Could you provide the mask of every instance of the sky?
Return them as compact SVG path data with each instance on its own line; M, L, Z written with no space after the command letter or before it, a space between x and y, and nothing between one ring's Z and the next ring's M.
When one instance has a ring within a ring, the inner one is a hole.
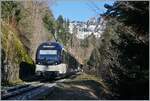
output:
M98 14L103 13L107 10L104 8L104 4L106 3L112 5L114 1L115 0L54 0L54 1L53 5L49 5L50 9L51 9L53 14L56 20L58 16L61 15L65 18L70 20L72 21L76 20L77 21L86 21L91 18L98 15Z

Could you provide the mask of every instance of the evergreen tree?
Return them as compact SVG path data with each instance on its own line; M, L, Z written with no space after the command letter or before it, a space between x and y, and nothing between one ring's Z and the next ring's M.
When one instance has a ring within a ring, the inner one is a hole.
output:
M105 4L105 8L107 8L107 12L102 15L108 16L115 17L120 21L129 26L132 26L135 31L139 34L141 35L142 34L148 34L149 28L149 1L118 1L116 2L111 6L107 4Z
M18 23L20 21L21 17L20 10L21 12L21 4L20 6L19 2L9 1L2 1L1 4L2 12L1 16L2 14L2 19L6 21L7 22L12 24L13 23Z

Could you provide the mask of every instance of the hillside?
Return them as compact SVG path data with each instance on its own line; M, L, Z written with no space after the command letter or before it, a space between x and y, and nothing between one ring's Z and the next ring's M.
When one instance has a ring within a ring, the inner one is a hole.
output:
M14 1L16 2L8 1L5 2L2 2L2 23L1 21L2 28L1 26L2 34L2 82L7 83L11 83L20 81L21 83L22 74L21 69L27 66L29 67L25 69L28 74L25 73L27 77L33 75L34 75L34 66L35 56L36 50L39 44L48 40L52 37L52 36L45 27L44 24L43 19L46 14L51 12L45 4L45 2L36 2L30 1L20 2Z
M4 22L3 21L1 28L2 26L2 82L8 83L10 82L15 83L20 81L19 76L20 75L19 72L20 68L19 68L21 63L24 62L26 62L28 64L33 64L33 62L31 58L27 53L27 51L24 47L23 43L20 40L18 36L18 34L17 30ZM33 69L33 67L31 67L31 70L34 70ZM33 72L33 71L30 71L32 72Z
M113 92L115 92L119 94L119 99L148 99L148 96L149 92L147 88L149 84L148 73L149 75L149 39L147 22L149 18L148 17L148 2L115 2L112 6L108 5L104 5L108 10L103 15L107 21L106 26L106 28L104 32L99 40L98 44L96 44L92 53L89 60L87 62L84 67L84 69L87 73L94 74L101 77L108 84L112 91ZM145 5L145 7L141 8L140 7L139 5ZM139 22L139 20L141 21L143 22Z

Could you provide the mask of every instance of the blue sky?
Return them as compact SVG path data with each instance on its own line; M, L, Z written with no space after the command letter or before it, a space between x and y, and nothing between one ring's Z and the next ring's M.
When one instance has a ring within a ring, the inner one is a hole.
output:
M71 21L75 20L80 21L84 21L88 20L88 19L106 11L105 7L104 9L104 5L105 3L109 4L113 4L114 0L55 0L53 5L50 6L50 8L52 11L55 18L56 18L60 15L61 15L65 18L67 18L71 20Z

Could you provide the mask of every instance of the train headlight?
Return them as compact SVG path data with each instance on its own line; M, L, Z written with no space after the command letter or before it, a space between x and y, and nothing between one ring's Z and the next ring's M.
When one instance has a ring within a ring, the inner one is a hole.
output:
M37 63L40 64L40 62Z

